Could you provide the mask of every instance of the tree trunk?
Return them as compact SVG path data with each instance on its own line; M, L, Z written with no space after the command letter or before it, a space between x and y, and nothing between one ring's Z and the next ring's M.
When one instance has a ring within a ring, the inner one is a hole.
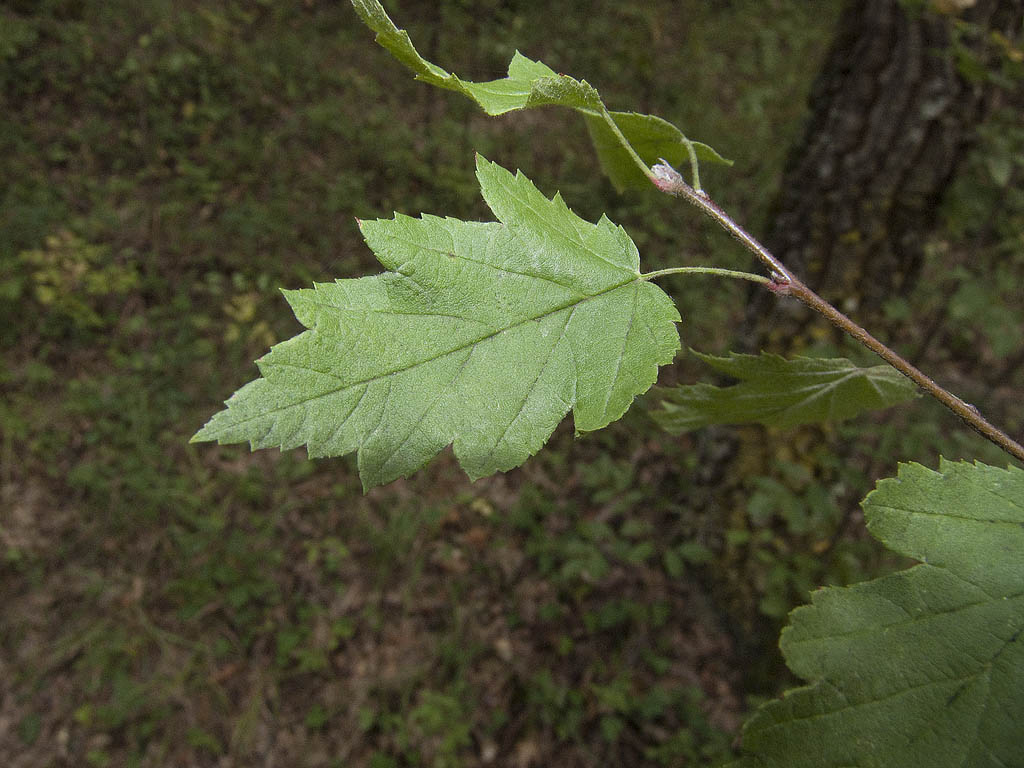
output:
M919 273L925 238L932 228L942 195L987 108L992 87L961 75L952 41L955 25L967 21L976 32L999 31L1012 39L1019 32L1024 9L1023 0L932 0L931 7L908 11L900 0L851 0L840 18L839 29L811 95L811 115L802 141L792 152L776 202L766 246L813 288L864 319L887 298L907 291ZM791 302L774 309L772 297L764 296L751 301L747 338L757 345L780 346L806 322L806 313L794 318ZM982 48L981 34L962 42L969 50ZM934 10L939 7L946 11L965 8L959 17Z

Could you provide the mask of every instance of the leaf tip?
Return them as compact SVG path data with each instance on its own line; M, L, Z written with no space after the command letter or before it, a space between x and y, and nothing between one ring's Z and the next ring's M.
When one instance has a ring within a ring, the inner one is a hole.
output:
M490 162L484 155L479 152L475 152L475 164L478 173L497 164Z

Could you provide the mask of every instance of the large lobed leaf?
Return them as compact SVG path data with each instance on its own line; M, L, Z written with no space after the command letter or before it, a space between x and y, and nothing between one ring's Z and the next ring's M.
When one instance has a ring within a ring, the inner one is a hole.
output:
M366 488L410 474L451 443L463 468L473 479L518 465L539 449L570 408L578 431L596 430L621 417L635 397L655 383L658 366L670 362L679 347L676 308L666 294L640 276L638 251L624 230L603 217L595 226L572 213L558 195L547 200L529 180L478 157L477 174L483 196L500 223L466 222L429 216L362 222L364 238L390 273L285 292L296 316L308 330L272 348L258 363L262 377L244 386L192 439L226 443L248 441L254 448L307 446L310 456L335 456L357 451L360 475Z
M678 433L716 424L758 423L781 427L847 419L869 410L885 408L914 398L917 394L916 385L890 366L859 367L844 358L827 359L799 357L789 360L766 352L758 356L733 353L724 358L693 352L696 356L720 372L740 381L735 385L720 387L707 384L685 385L661 391L662 409L653 413L655 420L668 431Z
M538 106L557 105L575 109L584 115L603 169L618 189L647 186L651 182L636 165L608 122L612 120L648 166L661 158L674 165L689 163L688 143L700 159L718 163L731 164L708 145L689 141L677 127L659 117L627 112L607 112L597 90L588 83L556 72L541 62L532 60L516 52L509 65L507 77L479 83L464 80L423 58L415 48L405 30L398 29L377 0L352 0L353 6L364 22L376 35L376 41L415 74L416 78L435 86L461 93L474 101L489 115L499 115L510 111Z
M795 609L780 644L791 670L812 683L762 707L744 727L741 767L830 768L857 766L864 768L968 768L1024 766L1024 471L942 461L938 473L916 464L902 465L897 478L883 480L863 503L870 532L890 548L922 563L908 570L848 588L827 588L814 593L811 605Z

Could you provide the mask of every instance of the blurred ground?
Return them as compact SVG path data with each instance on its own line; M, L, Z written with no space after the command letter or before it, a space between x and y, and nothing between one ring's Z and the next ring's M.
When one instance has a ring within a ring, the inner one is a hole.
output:
M352 462L186 443L222 400L256 373L251 361L297 328L276 289L378 271L352 219L423 211L468 218L485 215L472 177L473 151L527 173L548 195L558 189L579 214L595 219L604 211L633 235L649 270L675 262L747 267L747 258L699 218L649 194L619 198L596 173L582 124L551 109L490 120L459 99L415 83L381 51L344 2L14 0L0 7L0 499L0 751L4 766L641 766L709 764L728 755L746 708L784 683L773 649L780 619L815 584L860 578L883 566L849 520L855 501L900 458L991 454L928 407L855 426L806 431L767 442L761 429L717 430L675 440L657 434L640 402L620 424L577 441L563 424L549 447L520 470L470 484L446 454L414 478L362 495ZM389 5L424 54L467 78L501 75L514 49L596 84L612 107L659 113L737 161L733 169L708 169L705 185L756 232L761 225L839 4L788 2L566 3L552 16L544 3L451 2ZM1008 405L1020 374L1021 201L1013 190L1024 143L1011 128L994 123L936 237L929 289L891 304L889 321L915 305L932 309L928 354L953 375L1003 371L981 394ZM682 308L684 341L720 352L742 314L742 287L680 280L667 284ZM716 455L735 455L743 477L718 477ZM664 380L693 379L700 370L684 359Z

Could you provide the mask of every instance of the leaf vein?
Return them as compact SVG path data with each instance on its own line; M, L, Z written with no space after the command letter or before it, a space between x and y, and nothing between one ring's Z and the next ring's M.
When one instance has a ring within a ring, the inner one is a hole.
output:
M611 380L611 384L606 391L604 404L602 410L603 415L607 416L608 407L612 395L616 388L620 373L634 319L636 315L638 302L639 290L634 286L633 297L633 304L628 323L623 336L622 346L616 362L616 368Z
M447 392L452 385L461 375L467 366L476 348L472 347L465 359L458 367L447 384L443 387L439 387L437 392L431 401L416 420L400 443L395 447L391 454L381 465L381 471L385 470L412 437L430 412Z
M388 232L384 236L418 248L422 250L436 253L459 260L481 265L504 273L542 280L576 292L579 290L573 285L559 281L549 276L532 272L526 272L510 269L493 263L470 258L465 255L457 253L453 243L451 252L441 249L430 247Z
M503 430L501 435L485 458L484 463L490 460L507 435L509 431L523 413L526 405L536 388L537 383L550 363L554 351L564 339L572 313L569 312L559 336L549 350L545 358L544 364L539 368L537 373L520 403L516 413Z

